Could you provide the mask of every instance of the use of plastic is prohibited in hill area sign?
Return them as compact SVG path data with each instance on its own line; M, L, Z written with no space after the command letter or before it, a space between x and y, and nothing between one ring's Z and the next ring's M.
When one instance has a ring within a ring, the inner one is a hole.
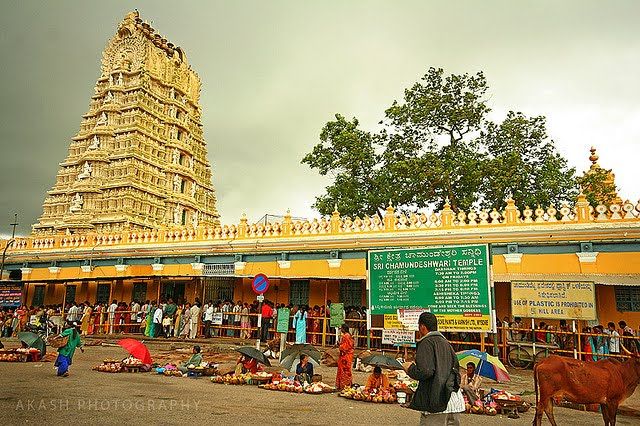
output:
M467 245L372 251L368 253L369 306L371 315L394 314L407 309L421 309L428 310L437 316L440 331L460 331L493 332L489 253L488 245Z

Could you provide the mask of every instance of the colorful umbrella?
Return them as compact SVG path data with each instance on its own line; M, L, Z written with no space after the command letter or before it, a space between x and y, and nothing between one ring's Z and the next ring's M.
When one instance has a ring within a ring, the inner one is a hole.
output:
M316 348L309 344L294 344L294 345L282 351L280 362L281 366L290 371L291 371L294 363L299 359L302 354L308 355L312 363L317 366L320 364L321 354Z
M143 343L137 340L130 338L126 338L118 341L118 345L122 347L126 350L134 357L142 361L143 364L152 364L152 359L148 349Z
M244 346L235 349L236 351L265 365L270 366L271 365L267 357L260 351L254 347L250 346Z
M362 363L369 365L378 366L384 368L395 370L402 370L403 368L402 364L393 357L381 354L372 354L362 359Z
M504 364L496 357L475 349L470 350L462 351L457 353L457 357L461 366L464 366L470 362L476 365L476 374L499 382L510 381L510 377Z
M46 352L46 345L40 336L34 333L30 332L19 332L18 337L20 341L24 343L30 347L35 348L39 350L42 356L44 356Z

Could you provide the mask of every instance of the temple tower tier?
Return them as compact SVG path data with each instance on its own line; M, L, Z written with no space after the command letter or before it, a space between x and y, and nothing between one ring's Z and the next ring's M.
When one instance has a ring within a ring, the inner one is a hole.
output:
M108 43L102 55L101 69L87 113L83 116L78 133L72 140L67 158L60 164L55 183L45 198L42 215L33 227L33 234L44 234L117 231L124 229L152 229L160 227L211 225L219 225L215 191L211 182L212 174L203 133L199 100L201 83L199 77L189 66L184 52L161 36L147 23L142 21L137 11L128 14L119 25L116 34Z

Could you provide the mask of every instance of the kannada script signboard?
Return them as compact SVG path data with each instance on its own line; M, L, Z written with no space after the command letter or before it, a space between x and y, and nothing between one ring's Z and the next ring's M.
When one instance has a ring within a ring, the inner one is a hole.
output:
M471 245L467 246L448 246L444 247L374 251L369 252L369 304L371 314L398 314L400 310L412 310L423 309L432 311L438 318L439 328L446 331L492 331L489 262L488 245Z
M511 283L512 316L553 319L597 320L595 302L595 286L593 282L522 281L515 281Z
M290 308L279 308L277 311L277 324L276 331L279 333L287 333L289 330Z
M0 307L17 307L21 305L22 301L22 286L20 282L17 283L13 282L0 282Z

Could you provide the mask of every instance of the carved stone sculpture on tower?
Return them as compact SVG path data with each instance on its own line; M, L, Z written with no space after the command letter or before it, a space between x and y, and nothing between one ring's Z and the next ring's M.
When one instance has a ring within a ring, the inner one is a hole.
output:
M105 95L104 102L105 104L113 101L114 97L110 90L107 94L106 97Z
M181 189L182 179L177 173L175 176L174 174L173 185L173 190L176 192L181 192Z
M199 212L197 211L195 211L192 216L192 218L191 223L193 228L197 228L199 223Z
M94 135L92 141L92 142L88 147L88 149L96 149L100 148L100 141L97 135Z
M178 203L174 209L173 216L173 223L176 225L182 225L183 208Z
M75 197L72 199L69 210L72 212L74 212L82 210L83 202L83 198L81 194L77 193L76 193Z
M178 164L179 163L180 155L180 151L176 148L174 148L172 158L172 160L174 164Z
M102 125L106 125L108 121L108 117L105 112L102 112L99 118L96 123L96 126Z
M85 162L82 168L82 172L78 174L77 179L78 180L84 179L90 177L92 172L92 167L90 163L89 162Z
M117 81L117 85L120 86L122 86L124 84L123 81L123 74L121 73L119 73Z
M197 189L197 184L194 182L192 182L190 192L192 198L195 198Z

